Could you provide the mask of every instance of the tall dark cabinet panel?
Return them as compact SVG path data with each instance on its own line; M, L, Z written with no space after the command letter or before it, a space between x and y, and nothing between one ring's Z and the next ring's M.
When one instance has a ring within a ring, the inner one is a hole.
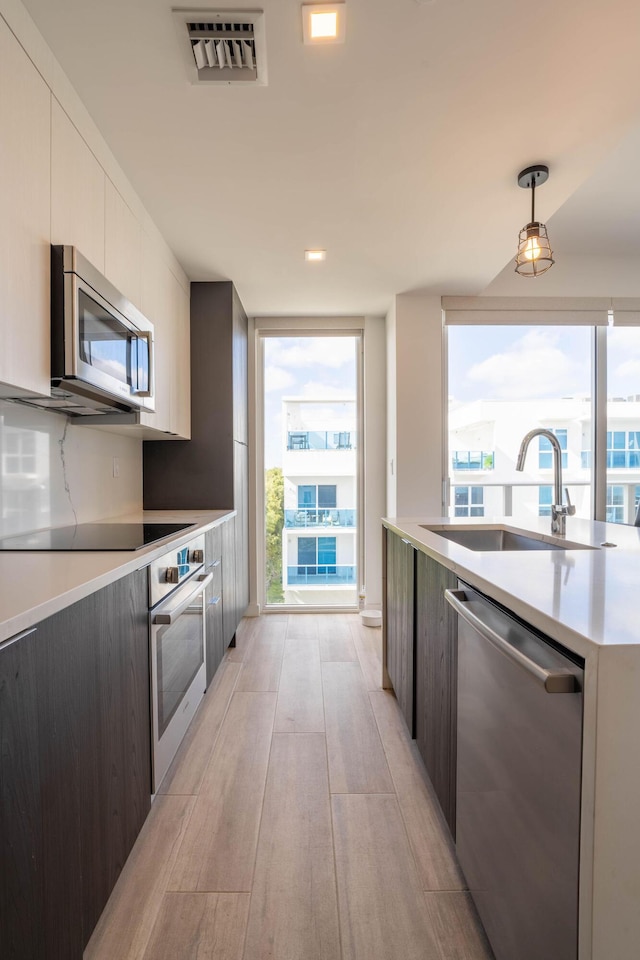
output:
M0 874L0 955L3 960L79 960L151 806L149 664L146 571L135 572L38 624L37 630L0 649L0 838L2 856Z
M455 574L424 553L418 552L416 574L416 741L448 824L455 837L456 750L457 628L455 614L445 600L443 591L457 587L457 578Z
M233 574L235 598L232 605L227 605L227 594L231 587L223 572L223 599L227 622L232 614L237 617L233 633L248 604L248 426L247 317L232 282L191 283L191 387L192 393L191 440L174 442L148 441L144 443L144 508L149 509L235 509L237 513L235 528L235 566Z
M38 960L45 956L43 919L44 909L42 829L40 786L41 781L38 748L37 637L34 631L21 639L10 641L0 649L0 956L5 960Z
M386 625L387 671L404 718L412 737L414 736L414 605L415 549L412 544L387 530L386 563Z

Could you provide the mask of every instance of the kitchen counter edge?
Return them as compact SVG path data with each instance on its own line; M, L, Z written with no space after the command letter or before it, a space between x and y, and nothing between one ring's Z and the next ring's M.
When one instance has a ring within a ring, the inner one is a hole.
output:
M596 521L575 521L567 534L567 539L593 548L589 550L566 551L572 565L558 575L566 553L539 551L521 553L475 552L426 529L422 525L446 527L501 526L522 531L510 518L483 519L475 522L469 518L414 517L410 518L382 518L383 526L409 541L419 550L428 555L526 622L586 659L605 649L623 647L630 651L635 645L640 651L640 630L635 628L635 591L625 589L625 580L637 583L640 576L640 529ZM536 538L553 540L543 520L527 529ZM617 542L617 549L609 551L601 545L604 540ZM614 586L618 592L615 605L609 599ZM549 571L549 560L557 567L552 579ZM513 572L519 569L523 572L519 578Z

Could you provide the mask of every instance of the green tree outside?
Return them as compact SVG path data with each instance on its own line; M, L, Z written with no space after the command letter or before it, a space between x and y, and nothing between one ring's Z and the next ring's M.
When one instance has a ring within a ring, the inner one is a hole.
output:
M265 480L266 542L266 593L267 603L282 603L284 599L282 584L282 532L284 524L284 485L282 469L278 467L267 469Z

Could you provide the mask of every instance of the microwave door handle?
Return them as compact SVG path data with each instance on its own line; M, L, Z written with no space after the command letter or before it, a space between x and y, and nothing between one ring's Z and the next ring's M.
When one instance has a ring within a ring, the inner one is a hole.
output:
M198 586L193 590L189 592L187 596L179 600L174 607L166 607L160 612L153 615L153 624L171 624L175 622L181 614L185 612L206 589L212 581L214 575L210 573L198 578Z
M150 331L135 333L136 347L135 380L135 388L132 384L132 393L137 396L144 397L152 397L154 385L153 380L153 372L154 368L153 357L153 337ZM139 371L138 354L139 344L143 339L146 344L147 370L147 389L141 390L139 382Z

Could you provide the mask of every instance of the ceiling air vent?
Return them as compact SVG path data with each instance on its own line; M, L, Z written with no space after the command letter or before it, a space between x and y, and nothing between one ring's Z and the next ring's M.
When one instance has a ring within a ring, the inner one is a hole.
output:
M179 30L190 82L194 84L209 83L267 85L264 31L264 13L260 10L186 10L174 8L172 12Z

